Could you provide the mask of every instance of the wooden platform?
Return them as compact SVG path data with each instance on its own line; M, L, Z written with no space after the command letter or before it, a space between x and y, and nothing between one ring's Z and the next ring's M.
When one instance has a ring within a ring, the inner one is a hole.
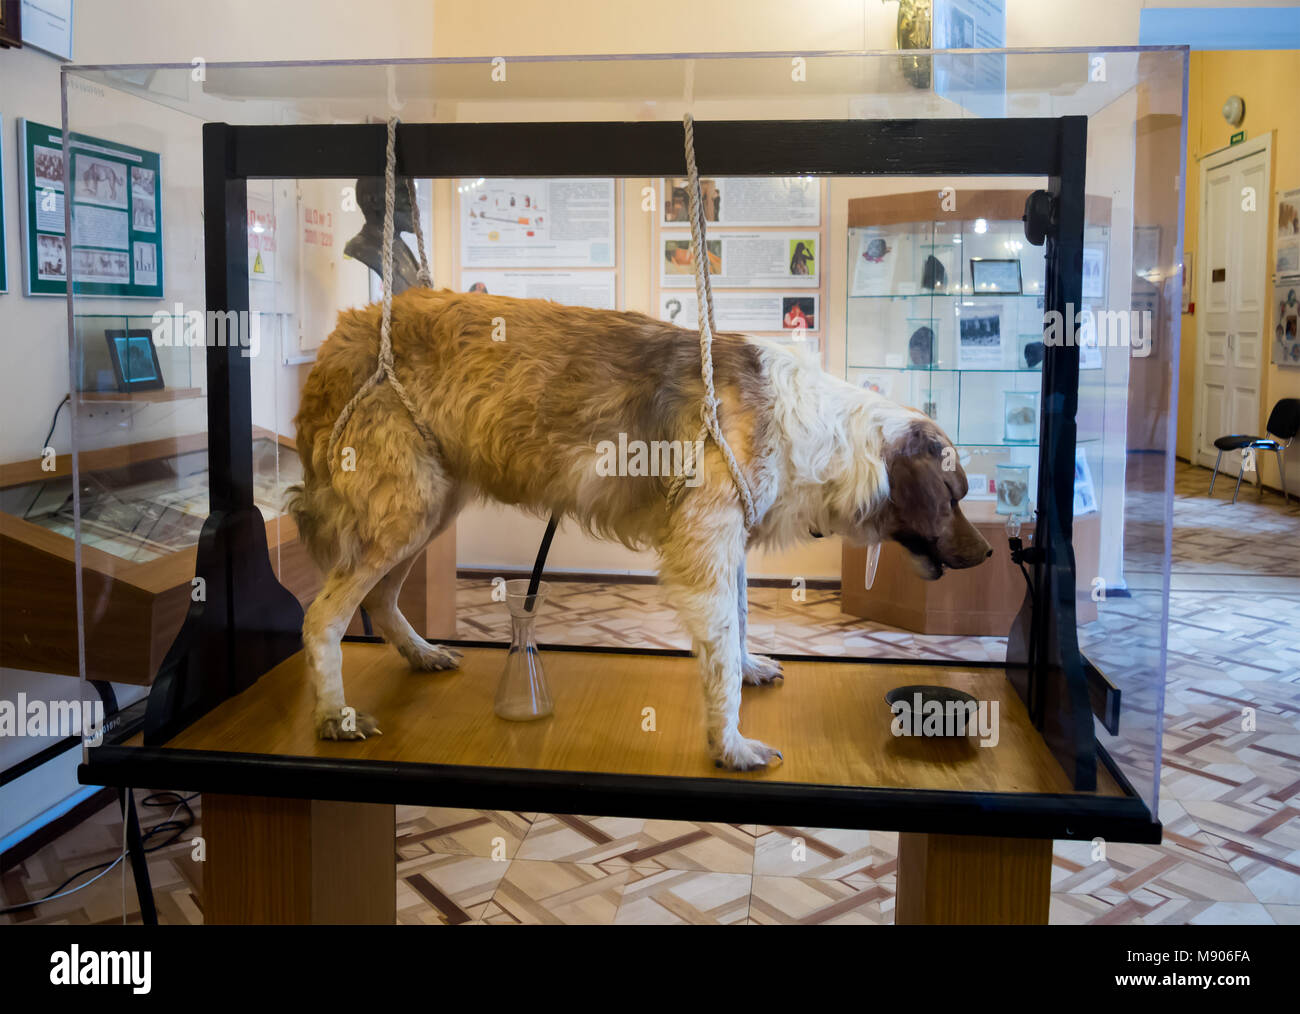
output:
M376 716L385 735L362 742L330 743L315 739L302 654L296 655L175 737L167 746L186 749L365 760L708 778L724 777L826 785L1013 793L1073 793L1068 779L1029 722L1025 709L999 669L816 662L786 663L786 681L771 688L744 688L741 731L784 750L785 762L767 771L744 774L719 771L706 754L702 693L694 659L630 654L547 651L543 657L556 708L553 717L522 725L496 718L491 705L505 658L503 649L467 648L461 669L444 673L411 673L393 648L376 644L344 644L345 684L350 705ZM1000 739L995 747L980 747L977 740L943 741L894 737L885 692L908 683L934 683L965 689L978 699L998 702ZM1097 792L1079 796L1123 796L1120 786L1102 769ZM642 731L646 708L654 709L655 732Z

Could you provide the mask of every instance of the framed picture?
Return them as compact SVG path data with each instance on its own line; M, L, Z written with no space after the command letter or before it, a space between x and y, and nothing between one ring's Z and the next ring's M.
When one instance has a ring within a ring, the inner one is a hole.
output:
M1001 308L980 306L968 313L964 311L958 322L958 369L999 369L1002 364Z
M972 286L974 294L1021 294L1022 288L1021 267L1018 259L999 259L971 258L970 264L971 268Z
M1039 394L1035 391L1005 391L1004 396L1004 440L1009 443L1031 443L1038 439L1038 412Z
M1085 244L1083 252L1082 271L1082 298L1092 300L1105 300L1105 248L1099 244Z
M21 17L21 0L0 0L0 48L21 48L22 44Z
M1073 512L1076 516L1097 511L1097 506L1092 479L1084 447L1076 447L1074 478L1074 491Z
M164 381L152 334L149 329L118 330L105 331L109 349L109 355L119 390L125 392L163 389Z
M1274 302L1277 307L1271 360L1274 365L1294 367L1300 366L1300 287L1300 281L1278 283L1274 290Z

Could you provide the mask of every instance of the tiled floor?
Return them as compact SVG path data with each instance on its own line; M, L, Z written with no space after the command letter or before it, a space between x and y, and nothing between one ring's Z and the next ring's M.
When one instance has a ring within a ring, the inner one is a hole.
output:
M1166 836L1160 846L1058 842L1055 850L1051 918L1055 923L1126 923L1251 922L1300 923L1300 506L1245 490L1234 507L1228 481L1207 497L1208 471L1178 466L1160 806ZM399 807L397 913L401 923L871 923L892 923L897 839L893 833ZM810 590L800 603L785 589L754 589L750 635L760 649L1000 659L1004 642L998 638L922 637L840 614L835 592ZM654 585L555 583L542 638L556 642L685 646ZM122 829L111 806L0 879L4 905L40 896L76 870L115 855ZM1080 633L1086 649L1138 674L1149 631L1151 574L1141 574L1141 540L1149 535L1136 525L1130 535L1130 597L1112 600L1103 620ZM84 892L1 920L86 923L138 918L132 892L116 870ZM197 891L199 865L190 859L195 828L150 861L161 919L171 923L201 922ZM461 582L462 637L506 636L504 611L486 582ZM1161 687L1126 685L1139 734L1110 746L1137 766L1154 764L1153 736L1140 737L1142 707L1155 714ZM145 813L146 827L166 815Z

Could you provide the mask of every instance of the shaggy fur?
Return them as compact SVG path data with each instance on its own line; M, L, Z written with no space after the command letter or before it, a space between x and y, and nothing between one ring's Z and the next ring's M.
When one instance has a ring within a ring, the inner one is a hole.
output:
M302 537L327 576L322 592L307 611L303 634L316 696L315 724L323 738L361 738L377 730L372 717L345 713L339 640L359 604L416 670L453 668L458 654L423 641L397 609L398 590L413 559L476 496L574 520L591 534L658 552L662 584L692 637L704 683L711 754L721 766L739 770L765 766L780 752L739 734L741 683L769 683L780 675L780 664L745 651L744 556L748 547L784 545L813 534L837 534L860 543L898 539L924 578L981 562L992 550L957 508L967 482L948 440L926 416L832 377L777 345L734 334L715 335L713 354L722 429L750 484L760 521L747 536L736 490L718 449L709 442L684 494L670 505L666 475L601 475L602 441L693 441L698 429L701 398L698 335L639 314L562 306L544 301L415 289L394 298L391 330L397 371L435 445L426 444L392 389L383 386L362 401L343 433L334 470L327 459L331 427L349 399L376 367L380 307L342 313L305 385L296 422L305 481L290 504Z

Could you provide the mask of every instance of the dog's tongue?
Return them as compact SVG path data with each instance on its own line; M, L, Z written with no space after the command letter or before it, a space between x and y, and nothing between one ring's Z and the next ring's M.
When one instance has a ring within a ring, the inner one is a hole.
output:
M873 585L879 559L881 544L877 542L869 544L867 548L865 567L865 588L869 590Z

